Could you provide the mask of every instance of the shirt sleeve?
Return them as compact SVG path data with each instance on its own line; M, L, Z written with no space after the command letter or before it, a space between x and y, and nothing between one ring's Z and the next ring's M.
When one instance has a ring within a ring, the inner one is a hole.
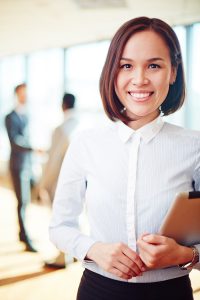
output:
M54 200L53 205L52 216L49 229L50 239L55 245L59 249L64 252L67 252L80 260L84 259L89 249L96 241L90 237L81 232L79 226L79 216L83 209L85 192L86 190L86 178L84 165L85 163L84 152L84 148L81 142L81 138L79 134L70 144L62 165Z

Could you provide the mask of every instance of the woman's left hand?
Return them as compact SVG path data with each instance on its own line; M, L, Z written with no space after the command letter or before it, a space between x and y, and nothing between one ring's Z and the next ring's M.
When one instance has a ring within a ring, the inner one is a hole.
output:
M139 249L139 253L141 258L149 270L150 269L155 269L167 267L184 263L188 262L192 260L193 252L191 248L183 246L178 244L174 239L159 235L155 234L145 234L138 239L137 244Z

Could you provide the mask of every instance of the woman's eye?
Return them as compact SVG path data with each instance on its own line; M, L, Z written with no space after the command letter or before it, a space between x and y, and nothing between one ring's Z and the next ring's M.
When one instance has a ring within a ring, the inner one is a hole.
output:
M159 68L161 67L157 64L150 64L149 67L150 69L154 69Z
M131 67L131 65L129 64L124 64L119 67L122 69L130 69Z

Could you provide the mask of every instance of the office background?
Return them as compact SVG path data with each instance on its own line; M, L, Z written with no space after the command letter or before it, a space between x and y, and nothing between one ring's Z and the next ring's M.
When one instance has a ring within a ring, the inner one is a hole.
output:
M81 263L69 264L66 269L53 271L44 268L44 259L52 257L55 251L48 238L48 228L51 209L33 201L29 207L27 214L27 224L30 234L39 253L37 254L24 252L23 246L18 240L18 231L16 213L16 200L10 181L8 169L8 163L10 147L4 125L4 117L15 105L14 87L24 81L28 83L28 108L30 123L31 142L34 147L48 149L52 131L62 120L61 103L63 93L67 91L75 94L77 98L76 107L81 129L110 121L104 115L98 89L99 76L103 65L110 40L119 26L129 19L139 16L157 17L164 20L173 26L179 38L183 53L187 87L187 101L182 109L166 119L176 124L200 130L199 114L200 110L200 14L200 0L69 0L0 0L0 213L0 299L14 300L50 300L54 299L67 300L74 300L82 271ZM198 271L192 271L191 277L195 300L200 300L200 276ZM36 155L35 160L36 174L40 173L41 158ZM86 226L82 218L82 227Z

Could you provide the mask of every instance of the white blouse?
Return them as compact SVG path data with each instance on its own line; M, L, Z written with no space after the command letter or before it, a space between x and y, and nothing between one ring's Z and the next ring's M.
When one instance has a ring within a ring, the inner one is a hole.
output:
M121 242L125 243L133 250L137 251L136 241L144 232L153 233L157 232L166 213L178 192L196 190L200 190L200 132L189 130L164 122L160 116L152 122L135 131L121 122L113 123L102 128L86 130L77 136L72 142L69 147L62 166L53 205L52 219L50 225L50 239L62 252L69 252L73 256L83 261L91 246L98 241L112 243ZM182 276L190 271L180 270L177 266L144 272L142 276L131 278L128 282L152 282L165 280ZM79 228L79 216L82 212L84 203L86 204L90 230L90 235L83 234ZM104 276L118 280L125 281L101 269L96 263L84 261L85 267ZM200 271L200 262L196 266ZM200 252L200 244L197 246Z

